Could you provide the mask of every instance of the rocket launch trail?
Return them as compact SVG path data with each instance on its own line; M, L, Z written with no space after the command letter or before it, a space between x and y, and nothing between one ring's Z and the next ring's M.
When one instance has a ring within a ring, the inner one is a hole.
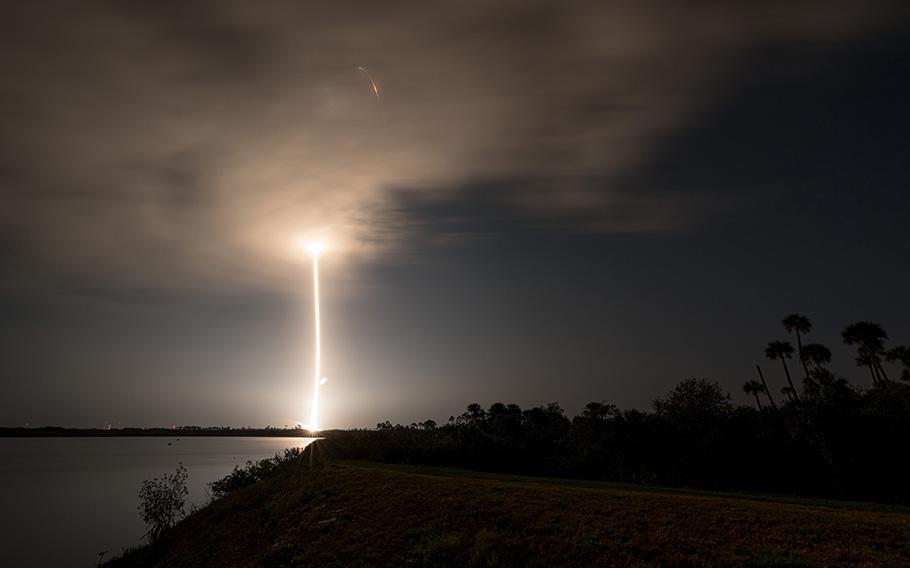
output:
M318 263L319 255L325 248L322 242L311 242L307 245L313 260L313 280L314 302L315 343L314 364L314 374L313 391L309 422L305 427L309 430L319 430L319 401L320 387L325 381L321 376L321 331Z

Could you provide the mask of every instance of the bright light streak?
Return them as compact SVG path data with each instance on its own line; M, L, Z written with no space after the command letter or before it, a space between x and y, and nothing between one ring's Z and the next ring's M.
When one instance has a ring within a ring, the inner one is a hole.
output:
M325 243L321 241L310 241L306 243L306 247L312 255L317 256L325 250Z
M369 81L373 92L376 98L380 98L380 92L371 74L362 66L358 66L357 70L364 74Z
M314 383L309 422L304 427L309 430L315 431L319 430L319 396L320 386L327 380L321 376L321 331L318 262L319 254L325 250L325 244L320 241L312 241L306 244L312 256L313 264L313 279L315 326Z

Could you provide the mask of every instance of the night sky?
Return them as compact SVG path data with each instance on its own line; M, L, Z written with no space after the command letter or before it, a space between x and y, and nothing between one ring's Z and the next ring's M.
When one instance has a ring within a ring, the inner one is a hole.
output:
M775 394L785 382L780 367L762 356L767 340L788 338L779 321L790 312L805 313L816 325L810 338L834 349L833 369L863 387L871 381L838 334L846 323L861 319L879 322L897 343L910 344L910 25L900 1L688 2L515 2L17 2L4 7L0 34L0 425L291 425L307 420L312 361L311 271L299 239L321 238L329 244L321 262L324 344L323 426L344 427L447 418L471 402L558 403L572 415L591 399L642 409L685 377L717 379L745 404L741 386L761 362ZM370 71L381 94L377 98L359 65Z

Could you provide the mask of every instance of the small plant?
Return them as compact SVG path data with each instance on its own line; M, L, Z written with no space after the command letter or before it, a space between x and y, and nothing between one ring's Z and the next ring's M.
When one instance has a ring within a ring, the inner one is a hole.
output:
M175 473L144 481L139 493L139 513L148 528L146 535L150 542L157 541L164 531L174 526L177 521L185 517L185 499L188 493L186 483L188 476L186 468L180 463Z

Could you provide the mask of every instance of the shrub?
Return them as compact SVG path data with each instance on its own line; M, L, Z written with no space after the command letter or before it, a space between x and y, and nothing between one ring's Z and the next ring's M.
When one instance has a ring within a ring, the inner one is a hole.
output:
M188 493L186 483L188 475L185 467L180 463L175 473L144 481L139 493L139 509L140 515L148 528L146 535L150 542L156 541L164 531L174 526L176 522L185 516L185 499Z
M219 499L237 490L254 484L283 472L290 470L291 465L298 462L302 454L302 450L298 448L285 449L283 456L277 455L271 458L264 459L257 462L248 461L242 466L235 466L231 473L219 480L209 483L210 488L213 499Z

